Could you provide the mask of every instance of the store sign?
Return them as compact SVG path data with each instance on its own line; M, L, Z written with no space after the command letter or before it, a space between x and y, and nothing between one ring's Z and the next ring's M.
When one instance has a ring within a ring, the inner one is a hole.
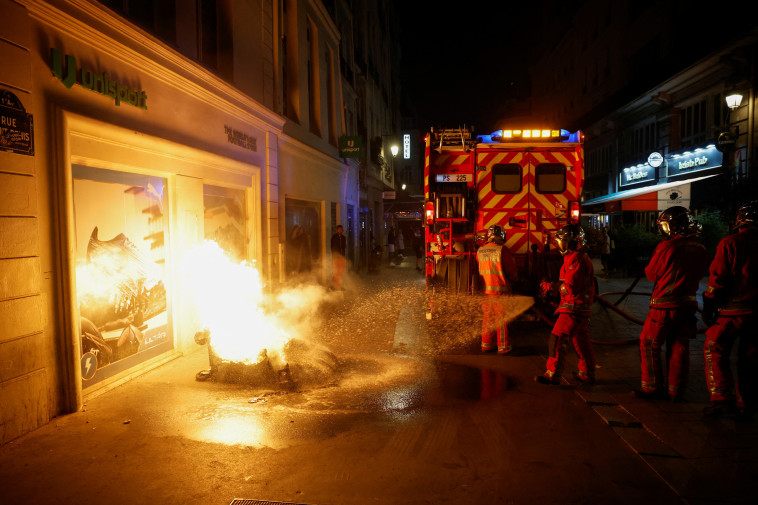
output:
M727 152L733 152L736 146L736 141L735 137L732 133L727 131L719 134L716 144L716 148L722 153Z
M348 158L352 157L357 158L364 158L362 138L361 136L343 136L339 138L340 157L344 158Z
M257 138L250 136L243 132L236 130L229 126L225 125L224 128L224 132L227 137L228 142L252 151L257 151Z
M403 137L403 159L410 159L411 157L411 138L410 134L404 134Z
M145 91L130 89L126 86L110 79L108 72L96 72L83 68L77 68L76 57L69 55L65 55L65 66L64 62L64 56L59 49L51 48L51 68L54 76L60 80L66 88L71 88L74 84L78 84L85 88L107 96L114 100L116 106L120 106L121 102L146 110L147 95Z
M664 162L664 158L661 154L657 152L652 152L648 157L648 161L647 159L648 164L654 168L658 168Z
M383 192L382 193L382 198L385 199L396 199L396 192L394 191L385 191Z
M690 204L691 184L684 184L679 186L658 191L657 197L658 203L658 210L662 211L674 206L681 206L689 208Z
M717 150L715 145L712 144L705 147L693 149L680 153L672 154L667 165L667 175L670 177L698 171L716 168L722 166L723 154Z
M647 163L635 166L624 168L620 175L620 186L626 186L646 182L655 181L655 169Z
M14 152L19 154L34 155L33 116L27 113L23 105L16 95L12 92L4 90L0 92L0 149Z

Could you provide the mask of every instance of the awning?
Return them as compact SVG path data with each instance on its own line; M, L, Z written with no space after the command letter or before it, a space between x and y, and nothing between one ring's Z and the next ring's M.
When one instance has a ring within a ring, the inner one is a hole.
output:
M664 190L718 176L719 174L712 174L706 176L671 182L638 188L616 192L614 193L582 202L582 207L587 207L600 204L633 199L641 203L648 200L655 200L657 203L657 193ZM624 210L652 210L654 209L632 208L624 208ZM632 205L628 207L636 207Z

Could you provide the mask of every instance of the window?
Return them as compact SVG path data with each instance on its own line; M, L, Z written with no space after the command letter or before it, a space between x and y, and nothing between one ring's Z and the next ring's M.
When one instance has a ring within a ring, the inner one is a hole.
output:
M707 115L706 100L704 99L682 109L682 119L680 125L680 133L682 140L682 147L686 148L696 146L705 142L707 130Z
M563 193L566 188L566 168L563 164L549 163L537 165L535 169L536 189L538 193L548 194L557 193Z
M319 137L321 134L321 108L319 80L320 71L319 64L319 55L318 48L319 44L317 27L309 17L307 22L306 37L308 48L307 73L308 97L310 131Z
M204 217L204 239L213 240L236 262L247 259L246 248L246 213L245 194L244 190L204 184L203 189Z
M327 73L327 91L328 133L330 144L337 146L337 125L336 96L335 81L334 76L336 71L334 63L334 51L330 48L326 51Z
M521 166L518 164L495 164L492 169L492 191L497 194L515 194L521 192L523 179Z

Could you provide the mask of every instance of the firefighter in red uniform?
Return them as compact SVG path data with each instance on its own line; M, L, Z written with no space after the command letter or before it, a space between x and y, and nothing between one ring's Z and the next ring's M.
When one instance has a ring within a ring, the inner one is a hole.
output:
M675 206L663 211L657 219L657 226L664 238L656 247L650 262L645 269L646 278L654 284L649 311L640 336L641 372L641 388L634 391L636 397L646 399L662 399L669 398L673 401L680 401L689 372L689 340L696 337L696 317L697 305L696 294L701 279L707 274L708 256L706 249L698 239L699 225L693 218L689 210L681 206ZM664 382L661 354L661 347L666 343L667 369L668 381Z
M559 384L565 363L568 342L570 339L578 356L578 372L573 373L575 378L584 384L593 384L595 379L595 361L589 334L589 319L595 294L594 268L589 257L582 249L586 243L583 228L577 224L570 224L561 228L555 235L555 242L563 258L563 265L560 272L560 281L556 283L543 283L541 287L545 291L553 291L557 288L560 294L560 303L556 311L558 317L552 331L549 346L549 354L544 375L536 376L535 380L542 384Z
M496 345L498 354L504 355L510 353L512 349L509 338L507 326L505 320L505 309L504 300L499 297L512 293L511 283L516 282L518 278L515 262L509 250L503 245L505 241L505 232L499 225L492 225L487 232L487 243L477 251L477 259L479 266L479 273L482 277L484 282L484 298L482 302L482 311L483 315L482 326L481 348L483 352L495 351ZM495 340L495 332L497 336L497 344Z
M706 332L704 348L706 379L710 394L711 405L702 412L707 416L736 413L739 418L750 419L758 408L758 311L758 200L744 205L738 210L734 226L734 233L722 239L710 267L708 286L703 296L703 319L710 327ZM733 378L730 366L730 356L733 344L739 338L737 355L737 373L736 398Z

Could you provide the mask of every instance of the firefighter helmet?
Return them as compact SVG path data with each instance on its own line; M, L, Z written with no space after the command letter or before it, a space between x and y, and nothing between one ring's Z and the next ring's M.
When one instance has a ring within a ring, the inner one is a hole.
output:
M487 242L493 242L497 244L502 244L505 242L506 236L505 230L499 225L493 225L488 228L486 238Z
M572 251L576 251L584 247L585 243L585 235L582 227L578 224L568 224L558 230L555 235L555 242L561 254L564 255Z
M688 209L682 206L673 206L663 211L659 216L656 222L658 228L661 234L667 239L677 235L692 235L697 234L700 230L700 224L694 220L692 215Z
M735 218L734 229L738 229L747 226L756 226L758 223L758 201L752 201L741 206L738 210Z

